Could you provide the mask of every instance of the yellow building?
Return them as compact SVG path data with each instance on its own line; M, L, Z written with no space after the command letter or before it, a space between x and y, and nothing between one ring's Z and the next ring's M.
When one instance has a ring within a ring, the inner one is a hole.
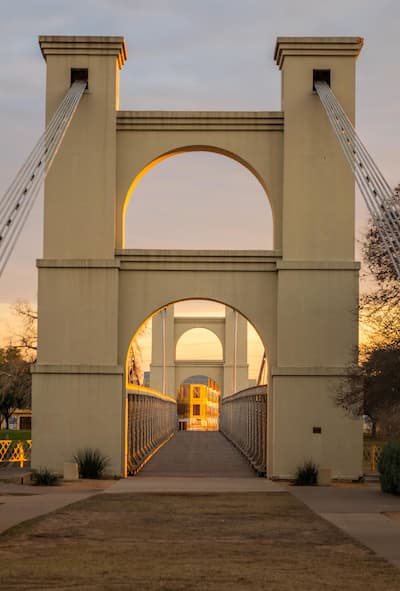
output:
M180 386L178 392L178 414L179 430L196 430L207 431L219 429L219 403L220 391L218 385L212 380L208 378L208 384L191 384L185 383Z

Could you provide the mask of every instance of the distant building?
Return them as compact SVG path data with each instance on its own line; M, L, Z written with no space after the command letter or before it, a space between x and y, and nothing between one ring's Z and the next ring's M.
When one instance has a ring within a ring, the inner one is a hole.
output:
M9 430L26 430L31 431L32 413L31 409L15 409L9 420ZM0 429L6 429L6 422L0 418Z
M195 384L191 383L184 383L179 387L177 400L178 406L178 416L179 430L189 430L210 431L219 429L219 408L220 390L217 384L209 378L206 384L202 383Z

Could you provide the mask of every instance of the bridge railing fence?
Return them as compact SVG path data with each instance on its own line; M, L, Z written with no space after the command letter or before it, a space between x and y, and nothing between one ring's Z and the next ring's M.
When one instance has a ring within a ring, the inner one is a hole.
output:
M267 427L267 386L256 386L236 393L232 395L222 398L221 402L220 421L220 430L245 456L259 475L266 476L266 449Z
M135 475L158 450L162 446L172 437L177 428L177 405L175 399L160 392L139 386L127 386L128 439L127 452L128 475Z

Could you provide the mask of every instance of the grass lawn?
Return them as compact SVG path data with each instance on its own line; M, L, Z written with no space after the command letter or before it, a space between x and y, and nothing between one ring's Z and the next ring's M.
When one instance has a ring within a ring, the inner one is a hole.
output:
M31 431L23 430L12 430L8 429L10 430L0 430L0 439L22 440L27 440L31 439Z
M381 591L400 589L400 571L319 517L288 493L219 494L101 494L10 530L0 537L0 563L7 566L7 590L35 589L124 590L153 591L322 591L363 591L370 589Z

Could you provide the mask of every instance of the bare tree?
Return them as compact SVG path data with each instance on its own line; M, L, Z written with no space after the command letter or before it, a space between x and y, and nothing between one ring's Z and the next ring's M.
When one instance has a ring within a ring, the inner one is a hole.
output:
M398 307L400 304L400 283L390 257L380 238L379 232L375 224L370 220L367 231L362 246L362 252L363 260L369 272L370 277L374 282L374 288L370 290L362 297L361 304L366 313L371 314L385 310L389 307ZM393 206L400 212L400 184L395 190L393 196Z
M336 402L353 415L367 414L371 419L374 431L378 430L383 434L391 435L400 433L400 283L390 258L383 246L376 226L370 221L362 248L363 259L373 286L360 300L360 319L369 334L369 341L360 349L359 367L349 367L346 379L336 394ZM400 207L400 184L394 192L395 207Z
M19 328L17 334L13 335L12 341L15 347L19 349L25 358L32 362L36 360L37 352L37 325L38 317L37 312L31 304L24 300L18 300L11 308L14 315L18 322Z

